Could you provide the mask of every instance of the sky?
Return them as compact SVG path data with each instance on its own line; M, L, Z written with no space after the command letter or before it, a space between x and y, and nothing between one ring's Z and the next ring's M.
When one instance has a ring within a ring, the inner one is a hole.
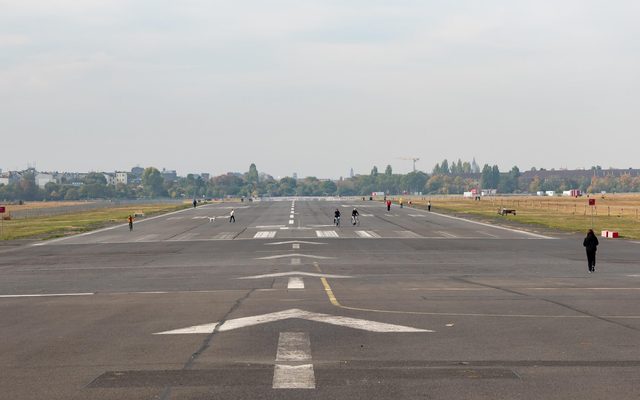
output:
M245 172L251 163L273 176L312 176L328 178L368 173L375 164L382 171L388 163L398 173L410 172L413 162L401 158L419 157L416 168L429 172L440 160L477 160L478 164L497 164L501 170L540 168L639 168L640 118L640 2L633 0L480 0L351 0L248 0L226 1L196 0L0 0L0 168L7 171L34 165L41 171L123 171L137 165L178 170L178 174Z

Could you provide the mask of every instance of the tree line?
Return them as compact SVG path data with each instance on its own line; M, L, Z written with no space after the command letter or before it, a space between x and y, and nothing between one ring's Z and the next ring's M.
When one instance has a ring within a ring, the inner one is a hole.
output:
M205 180L201 176L192 174L172 180L165 180L157 168L147 167L137 183L109 185L103 174L94 172L86 175L81 182L47 183L43 188L37 187L34 172L23 173L20 180L6 185L0 184L0 200L9 201L111 199L171 198L175 199L277 196L352 196L368 196L373 192L383 192L387 194L458 194L475 189L495 189L500 193L534 193L540 191L560 191L576 189L589 193L610 192L640 192L640 176L623 175L619 176L564 178L553 176L540 177L533 174L533 178L525 178L516 165L507 172L501 172L497 165L484 165L481 170L475 162L448 162L444 160L435 166L430 174L420 171L403 174L395 174L391 166L387 165L382 174L375 165L369 173L336 180L319 179L315 177L307 177L299 179L288 177L277 179L268 174L259 173L255 164L251 164L246 173L228 173Z

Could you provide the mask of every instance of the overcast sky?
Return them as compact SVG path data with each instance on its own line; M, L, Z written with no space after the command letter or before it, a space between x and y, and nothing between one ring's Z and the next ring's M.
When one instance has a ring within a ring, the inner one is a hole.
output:
M359 174L391 164L396 172L410 172L412 163L400 157L420 157L417 168L428 171L443 158L497 164L504 171L517 164L520 168L640 167L640 30L638 1L544 0L463 1L295 0L179 1L145 0L0 0L0 169L21 169L34 162L39 170L80 171L127 170L136 165L176 169L178 173L244 171L255 161L259 170L277 176L290 175L328 177L347 176L351 167Z

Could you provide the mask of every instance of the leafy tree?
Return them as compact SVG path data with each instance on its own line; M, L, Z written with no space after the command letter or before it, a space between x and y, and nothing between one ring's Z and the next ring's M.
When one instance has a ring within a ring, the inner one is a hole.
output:
M385 175L388 176L394 175L393 174L393 173L391 165L387 165L385 171Z
M377 177L378 175L378 170L377 166L374 166L371 171L370 175L374 177Z
M142 183L144 190L145 195L152 197L158 197L163 196L167 194L163 186L164 180L160 172L157 168L149 167L144 170L142 177Z

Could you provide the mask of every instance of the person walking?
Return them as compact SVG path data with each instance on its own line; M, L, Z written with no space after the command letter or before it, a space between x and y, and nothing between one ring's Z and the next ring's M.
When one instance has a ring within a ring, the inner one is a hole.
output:
M197 202L195 198L193 201L193 208L196 208L197 204Z
M428 208L429 213L431 210L431 203L429 200L427 206Z
M133 229L133 216L130 214L127 219L128 220L129 230L132 231Z
M235 214L234 216L235 212L233 208L230 213L229 223L230 222L231 224L231 222L235 223Z
M594 229L589 229L588 233L583 242L583 245L586 249L589 273L595 272L596 259L596 255L597 247L599 244L598 240L593 230Z
M387 211L390 211L391 205L391 200L388 200L386 201Z

